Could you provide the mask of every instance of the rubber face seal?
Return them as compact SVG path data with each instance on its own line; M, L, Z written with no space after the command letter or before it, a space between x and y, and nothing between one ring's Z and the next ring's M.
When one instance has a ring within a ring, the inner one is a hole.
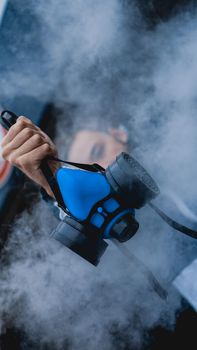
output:
M124 198L128 205L134 208L138 209L140 208L153 199L160 193L159 189L157 185L153 179L141 165L132 157L128 154L123 152L117 157L115 162L114 162L107 168L106 173L106 177L114 191Z

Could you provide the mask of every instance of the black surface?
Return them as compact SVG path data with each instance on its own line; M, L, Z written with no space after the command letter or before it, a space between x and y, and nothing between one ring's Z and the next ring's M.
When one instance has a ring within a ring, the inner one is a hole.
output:
M191 308L189 306L186 301L183 301L183 310L177 313L175 328L174 330L169 330L161 327L157 327L151 331L149 335L150 337L150 345L146 346L146 350L154 350L181 349L196 350L197 346L197 337L196 333L197 321L197 313Z
M147 22L150 25L154 27L157 24L163 21L167 21L178 13L189 10L193 10L196 6L197 4L196 0L137 0L136 2L144 18Z

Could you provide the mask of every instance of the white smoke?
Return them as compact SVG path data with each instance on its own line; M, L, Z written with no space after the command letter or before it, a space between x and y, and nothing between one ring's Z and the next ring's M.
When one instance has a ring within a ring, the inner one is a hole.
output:
M16 65L9 75L3 74L0 79L6 92L14 95L28 88L30 95L42 98L56 89L57 93L53 97L58 106L74 102L78 104L81 118L97 118L101 120L110 117L113 124L113 118L129 121L131 132L140 143L135 152L161 186L170 188L185 200L190 201L189 206L193 209L196 196L195 180L197 139L196 134L196 85L197 63L196 37L197 27L196 14L182 14L159 26L153 31L148 31L143 25L135 6L129 5L117 0L97 1L68 0L57 1L51 0L46 2L37 1L36 6L29 0L26 5L39 24L39 40L42 44L42 60L35 54L29 64L32 71L28 70L28 63L22 68ZM111 244L97 268L93 267L79 257L49 238L48 233L54 226L53 214L40 201L31 213L26 213L17 221L5 250L0 283L0 308L2 333L7 322L25 332L36 344L47 345L54 349L118 349L129 348L142 349L145 344L147 330L160 323L170 327L174 324L176 310L181 304L177 293L170 289L169 282L196 251L193 241L171 231L146 207L136 214L141 226L139 233L126 245L151 268L169 290L169 298L166 304L152 290L146 278L134 267L129 264ZM60 129L65 122L61 118ZM61 133L66 135L65 129Z

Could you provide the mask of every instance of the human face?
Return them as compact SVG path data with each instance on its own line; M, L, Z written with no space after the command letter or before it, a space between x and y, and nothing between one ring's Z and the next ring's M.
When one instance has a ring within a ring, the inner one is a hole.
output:
M104 132L88 130L82 130L77 132L70 147L68 156L68 160L75 162L86 163L98 163L105 168L114 161L116 156L127 149L127 133L121 129L111 129L107 132Z

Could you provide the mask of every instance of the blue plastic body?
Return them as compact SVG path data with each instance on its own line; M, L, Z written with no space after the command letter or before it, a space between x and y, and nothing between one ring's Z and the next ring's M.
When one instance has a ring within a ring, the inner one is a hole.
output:
M110 191L110 186L103 175L99 173L95 173L78 169L66 168L61 167L56 173L56 178L61 191L62 196L65 204L71 214L76 218L81 221L86 220L93 206L100 200L109 195Z
M103 174L70 168L62 167L56 171L56 177L63 199L64 203L71 215L79 221L82 222L86 220L91 211L93 206L110 194L111 188L106 178ZM91 224L100 229L104 223L107 216L120 208L120 204L114 197L106 199L102 206L98 206L96 211L93 214L90 220ZM103 238L110 238L110 231L116 221L120 219L124 214L129 212L134 216L134 209L124 209L116 215L106 227L103 233Z

